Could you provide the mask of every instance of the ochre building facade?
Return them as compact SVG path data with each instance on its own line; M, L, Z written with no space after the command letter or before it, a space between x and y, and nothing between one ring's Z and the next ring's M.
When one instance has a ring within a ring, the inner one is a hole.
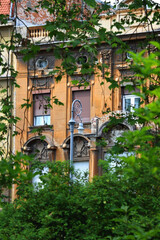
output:
M128 129L133 130L136 128L126 123L115 126L106 133L102 131L108 125L110 114L113 113L124 113L129 110L132 111L134 107L138 108L140 104L140 97L131 94L125 87L125 85L121 85L113 91L109 89L110 84L104 80L105 70L98 74L86 75L85 78L88 83L87 87L78 87L72 84L72 80L81 80L81 75L80 71L81 65L79 58L88 61L88 55L75 50L74 54L77 64L77 71L71 76L65 74L59 82L55 82L55 75L48 75L57 66L61 66L61 61L54 58L54 52L48 43L48 37L47 32L43 30L44 18L39 19L38 25L35 14L30 18L23 13L22 9L27 2L23 0L23 3L19 2L18 8L19 20L16 25L17 31L22 33L25 39L31 39L35 41L41 40L40 50L35 57L27 62L23 62L23 56L18 49L15 53L16 58L15 67L18 72L17 83L21 88L14 88L14 101L15 115L21 119L17 125L17 131L20 133L15 137L14 142L15 151L22 151L28 154L34 154L38 148L37 161L64 161L69 160L70 148L70 135L69 122L71 118L71 109L73 100L78 99L82 102L82 112L81 116L84 128L83 134L78 133L78 127L79 119L75 117L76 123L74 133L74 156L73 164L75 168L84 171L88 171L90 180L96 175L101 174L101 169L98 165L99 159L104 159L107 153L107 149L114 145L115 139ZM108 71L110 76L119 83L123 77L130 77L134 74L129 70L129 62L131 58L129 54L116 53L118 48L109 48L106 44L102 44L98 49L98 61L107 64L109 67ZM140 46L152 29L150 29L146 33L145 26L139 25L139 27L136 26L126 27L120 38L129 45L131 50L135 52L139 52L143 49ZM125 9L118 9L112 14L110 18L106 20L106 16L102 15L101 20L101 24L109 30L114 19L119 19L125 16ZM103 137L106 141L106 147L97 146L96 142ZM30 108L20 107L25 103L31 104ZM63 105L54 104L58 99ZM142 14L142 9L140 9L137 13ZM41 135L45 136L44 140L41 139ZM106 113L109 108L112 112ZM46 106L51 104L51 109ZM46 12L45 16L49 18ZM29 1L31 5L33 1ZM30 32L28 36L28 28Z

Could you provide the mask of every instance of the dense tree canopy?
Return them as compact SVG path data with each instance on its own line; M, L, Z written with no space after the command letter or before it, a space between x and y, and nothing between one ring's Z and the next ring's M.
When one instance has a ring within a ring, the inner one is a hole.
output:
M159 210L160 196L159 184L160 180L160 138L159 134L160 122L160 89L159 85L160 71L160 46L157 41L158 37L153 30L152 41L148 38L144 46L144 50L139 53L128 52L132 58L130 66L135 76L133 85L127 87L133 90L138 85L140 89L141 107L133 112L121 116L111 115L110 122L106 130L111 126L126 121L132 125L137 125L140 129L133 131L128 131L118 138L106 161L101 161L103 172L102 176L96 176L92 182L87 182L86 177L76 173L76 178L71 180L69 175L70 169L68 163L48 163L37 166L34 156L30 157L22 153L13 154L9 152L5 153L1 147L0 176L0 194L5 186L11 187L13 183L17 183L17 199L11 204L2 204L3 209L0 213L0 240L25 240L29 239L38 240L45 239L49 240L58 239L82 239L86 240L105 239L137 239L141 240L151 239L158 240L160 233L160 214ZM56 80L60 81L63 74L72 75L76 67L73 50L77 48L81 51L87 51L90 58L89 63L82 62L81 75L92 74L97 69L101 70L106 67L97 62L97 47L104 42L114 48L118 48L122 51L128 51L128 47L118 36L123 28L124 23L131 24L135 22L144 22L151 25L155 22L159 23L159 5L149 1L134 1L129 7L129 20L127 17L120 22L115 22L114 26L119 29L114 32L108 31L99 24L101 11L107 11L109 16L111 10L109 4L98 5L94 0L84 0L94 11L87 10L82 15L81 8L75 5L69 9L66 8L65 1L58 0L53 2L45 0L39 2L41 8L47 9L56 18L51 22L47 22L45 27L49 32L50 39L55 36L58 43L52 45L55 57L62 60L62 65L53 70L57 75ZM6 90L7 96L3 99L0 120L0 139L4 142L4 137L8 130L8 126L16 124L18 119L13 117L12 112L13 105L11 97L8 92L9 86ZM14 31L10 42L0 44L2 53L6 48L8 52L17 49L17 42L22 44L22 36ZM20 48L26 61L34 56L40 49L39 44L29 43L28 48ZM3 73L11 71L14 86L18 87L16 83L16 72L11 65L6 65L0 56L0 63L3 67ZM143 6L146 14L140 19L136 17L132 10ZM41 183L35 188L32 184L32 178L37 174L41 175ZM106 74L106 81L111 83L110 89L118 87L117 82ZM148 57L144 57L150 45L155 51L149 52ZM43 174L43 169L46 165L50 169L49 173ZM25 168L20 167L32 165L33 171L29 171ZM76 85L87 84L83 81L79 82L74 81ZM26 102L22 107L30 108L30 103ZM129 83L130 79L126 78L121 80ZM102 138L97 144L105 144ZM6 21L2 15L0 21ZM148 5L150 10L146 11ZM153 9L153 16L150 20ZM127 156L122 154L127 152Z

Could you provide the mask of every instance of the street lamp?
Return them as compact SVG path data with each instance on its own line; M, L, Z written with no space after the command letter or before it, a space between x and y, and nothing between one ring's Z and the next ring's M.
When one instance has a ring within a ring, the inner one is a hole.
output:
M70 168L73 164L73 158L74 142L74 137L73 139L74 131L74 127L76 122L74 118L74 114L76 119L77 116L80 120L79 126L78 129L78 133L83 134L83 129L84 131L82 120L81 121L82 106L81 101L77 99L75 99L72 103L71 114L71 118L69 122L70 130ZM71 177L72 179L72 174Z

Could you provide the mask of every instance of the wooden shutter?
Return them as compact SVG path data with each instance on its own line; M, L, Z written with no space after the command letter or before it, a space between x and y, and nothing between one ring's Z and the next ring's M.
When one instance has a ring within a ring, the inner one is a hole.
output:
M78 99L81 101L82 105L82 112L81 117L83 122L90 122L90 90L79 90L77 91L73 91L73 100Z

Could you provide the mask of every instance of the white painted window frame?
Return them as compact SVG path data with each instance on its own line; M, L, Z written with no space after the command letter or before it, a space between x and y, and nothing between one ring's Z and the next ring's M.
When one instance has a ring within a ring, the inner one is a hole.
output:
M131 112L135 111L134 110L135 103L135 99L138 98L140 99L140 97L136 95L123 95L123 110L126 111L127 111L125 108L125 101L126 99L130 99L131 101L130 113Z

